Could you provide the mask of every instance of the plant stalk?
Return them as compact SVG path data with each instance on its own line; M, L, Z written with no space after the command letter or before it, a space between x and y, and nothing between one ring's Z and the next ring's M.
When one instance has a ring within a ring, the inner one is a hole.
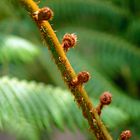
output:
M95 135L97 139L98 140L112 140L112 138L109 133L108 131L102 122L96 110L82 85L79 85L74 87L70 84L72 80L73 79L77 76L68 59L56 35L49 22L47 21L38 22L35 20L34 20L36 23L48 47L51 52L52 55L57 66L60 71L65 82L71 91L74 96L75 100L76 100L78 105L82 110L84 116L87 120L89 124L91 130ZM22 4L30 14L33 19L34 19L33 15L37 10L38 12L39 8L37 4L32 0L20 0Z

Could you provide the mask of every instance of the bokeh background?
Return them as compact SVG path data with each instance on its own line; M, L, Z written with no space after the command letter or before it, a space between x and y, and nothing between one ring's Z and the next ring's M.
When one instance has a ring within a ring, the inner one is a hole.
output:
M77 73L81 71L86 70L90 72L92 77L90 81L85 86L89 95L93 101L94 105L98 104L101 93L105 91L111 92L113 96L113 101L111 105L103 110L102 114L102 118L104 122L114 138L116 140L122 130L129 129L134 133L132 139L136 140L140 139L140 58L140 0L40 0L39 7L48 6L54 10L54 17L51 24L61 42L64 33L75 33L78 37L78 42L75 48L70 50L67 54L70 61ZM70 139L89 140L93 139L88 129L88 125L82 116L80 109L78 108L63 81L57 68L54 64L53 58L46 47L35 24L30 17L29 13L19 4L19 0L1 0L0 3L0 132L0 140L11 140L15 139L20 140L39 140Z

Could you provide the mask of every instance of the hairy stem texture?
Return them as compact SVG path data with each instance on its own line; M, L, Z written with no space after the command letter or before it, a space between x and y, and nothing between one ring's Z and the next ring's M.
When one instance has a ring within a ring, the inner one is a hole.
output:
M88 96L85 90L82 85L82 84L74 86L71 85L71 81L75 78L77 77L77 76L68 59L67 58L63 48L58 39L56 35L49 22L45 20L46 21L39 22L34 18L33 14L39 10L39 9L38 5L32 0L20 0L22 4L30 14L36 23L38 27L41 32L41 34L46 42L48 47L51 52L56 64L61 72L63 78L65 82L71 91L75 98L75 99L82 110L84 116L87 120L89 124L91 130L95 135L98 140L112 140L112 138L104 125L101 120L96 110Z

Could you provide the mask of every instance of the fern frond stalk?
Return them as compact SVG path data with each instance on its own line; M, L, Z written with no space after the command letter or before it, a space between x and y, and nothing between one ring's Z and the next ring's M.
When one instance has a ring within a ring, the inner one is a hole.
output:
M35 21L38 26L39 30L40 30L43 37L46 42L48 47L51 52L56 64L61 72L63 78L67 85L71 91L75 98L75 99L82 110L84 117L87 119L90 126L90 128L95 135L98 140L112 140L112 138L104 125L101 120L96 110L88 96L85 90L81 84L76 86L73 86L70 84L73 79L77 76L69 61L66 56L62 46L61 45L56 35L49 22L47 21L38 22L36 19ZM35 19L33 15L39 10L40 10L37 4L32 0L20 0L23 5L26 9L31 15L33 19Z

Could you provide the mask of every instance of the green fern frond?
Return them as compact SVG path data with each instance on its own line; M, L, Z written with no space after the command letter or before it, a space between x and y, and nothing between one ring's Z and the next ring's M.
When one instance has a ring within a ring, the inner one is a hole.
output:
M125 95L125 93L124 93L118 89L112 84L111 80L107 78L107 77L100 73L99 73L95 67L91 67L86 60L85 61L83 56L81 59L80 55L76 54L75 55L73 51L72 53L69 53L69 57L71 61L72 64L77 71L78 72L85 69L90 72L93 77L89 82L86 87L87 91L89 92L91 96L95 98L99 98L100 94L105 91L109 91L111 92L113 96L113 100L112 104L118 108L122 109L124 112L128 113L130 118L133 120L138 119L140 116L140 109L139 109L136 107L140 105L140 102L138 100L130 98L130 97ZM131 104L128 104L129 103Z
M131 22L127 30L126 35L128 39L139 46L140 44L140 20L135 20Z
M59 25L61 26L65 21L65 24L70 22L74 24L79 23L79 25L83 24L85 23L87 27L87 24L91 25L93 28L93 24L97 23L98 26L96 27L99 27L99 23L102 24L104 20L105 21L108 23L108 29L112 26L112 27L116 26L117 27L121 27L127 22L128 16L128 12L122 9L117 7L110 3L106 2L101 2L97 0L90 0L86 1L82 0L70 0L64 1L66 0L62 0L56 1L58 0L52 0L54 1L49 1L47 5L48 5L53 9L55 14L55 18L53 21L53 22L57 22L57 26ZM107 24L105 24L106 25L107 27ZM86 24L85 22L86 20Z
M38 57L39 53L39 49L34 46L33 44L22 38L16 36L8 35L10 36L6 35L0 35L0 62L2 63L7 62L5 63L10 62L29 62L34 60L37 55Z
M94 31L88 29L78 28L70 27L72 28L64 28L60 30L62 31L57 34L59 35L61 39L63 35L66 31L75 32L76 32L80 40L76 49L77 50L86 56L86 59L88 59L90 64L97 67L100 70L104 73L106 73L112 77L113 76L115 76L115 74L121 71L126 68L130 69L130 73L129 73L132 78L139 80L140 78L140 73L139 75L140 67L140 49L121 38L105 33ZM88 47L87 45L88 43Z
M98 71L96 67L90 65L89 62L84 59L84 57L81 58L79 54L74 51L70 50L72 51L68 52L68 56L72 65L77 72L77 73L81 71L85 71L85 70L90 72L92 77L91 79L86 86L86 88L91 97L98 99L102 92L106 91L110 91L111 92L113 96L113 100L112 104L116 107L122 109L124 112L129 114L129 116L132 120L137 119L140 117L140 109L137 108L140 104L138 100L132 99L126 95L115 86L112 83L112 81ZM48 61L43 61L45 60L49 60L48 58L50 57L48 53L47 55L47 51L43 51L44 55L42 53L41 58L41 62L44 67L48 73L49 74L54 73L58 73L55 71L56 67ZM63 86L60 82L61 79L59 74L58 74L56 79L55 75L52 75L52 78L56 85ZM51 71L52 70L54 71Z
M38 30L37 30L35 25L32 21L27 18L22 18L18 19L17 17L17 19L13 18L14 19L5 19L0 22L0 27L1 33L2 31L5 35L9 34L7 35L11 34L9 35L14 35L25 38L25 39L30 40L34 42L37 42L39 40L40 42L40 36L37 34L39 33ZM10 27L9 25L10 22Z
M57 34L61 39L65 32L76 33L78 36L78 43L75 49L71 49L67 54L70 59L70 61L77 73L83 70L89 71L92 77L90 81L85 86L95 106L98 104L101 93L105 91L110 91L113 95L113 100L112 105L104 109L101 116L107 127L113 131L114 128L118 136L118 128L123 129L127 124L127 129L132 127L133 139L139 139L133 135L140 132L134 128L140 129L140 126L138 122L140 117L140 104L139 99L134 99L117 88L111 80L120 77L117 75L121 74L126 81L126 88L128 86L132 87L134 82L135 89L138 94L138 88L140 77L140 51L139 47L140 43L140 23L139 19L140 11L140 0L85 0L43 0L38 4L41 6L49 6L54 12L53 25L55 29L59 31ZM52 84L66 88L63 82L60 74L51 57L45 49L41 50L36 46L41 46L42 42L39 32L36 27L36 26L24 10L20 7L19 0L1 0L0 5L0 28L1 32L0 39L0 75L5 74L11 77L15 76L26 81L21 81L16 78L2 77L0 79L0 130L16 134L17 138L21 140L39 140L42 132L45 132L49 136L56 126L60 130L64 130L68 127L72 132L78 128L81 131L86 133L88 126L79 110L76 106L68 90L63 90L59 88L41 83L36 83L39 81ZM107 32L92 31L92 29ZM33 79L37 82L28 82ZM128 40L121 39L121 36L122 36ZM120 38L112 35L117 34ZM86 26L86 30L82 28ZM130 89L125 89L129 92Z
M14 15L11 11L13 8L10 4L9 5L7 1L1 1L0 6L0 20L4 19L8 17L14 17Z
M79 113L80 111L76 106L69 92L70 91L59 89L61 88L55 88L51 86L47 86L43 84L34 82L20 81L15 78L13 79L9 79L8 77L4 77L0 79L0 100L1 98L0 107L1 108L0 115L0 128L3 130L11 130L16 131L17 135L19 131L21 131L21 135L24 131L29 129L28 136L32 138L33 137L37 138L38 133L44 130L48 132L52 131L52 126L55 126L62 130L63 130L65 126L66 126L72 130L75 130L76 127L81 128L81 130L83 130L88 126L85 120L83 119L82 114ZM112 106L104 110L103 120L107 123L109 128L116 127L122 123L127 123L128 119L128 115L117 108L116 108ZM111 119L113 114L114 118L115 119ZM96 102L97 104L97 100L93 100ZM106 113L109 111L111 113Z
M123 1L119 0L111 0L112 2L118 5L124 9L128 9L133 15L135 15L139 16L140 7L139 4L140 6L140 1L138 0L132 0L134 1L128 0Z

